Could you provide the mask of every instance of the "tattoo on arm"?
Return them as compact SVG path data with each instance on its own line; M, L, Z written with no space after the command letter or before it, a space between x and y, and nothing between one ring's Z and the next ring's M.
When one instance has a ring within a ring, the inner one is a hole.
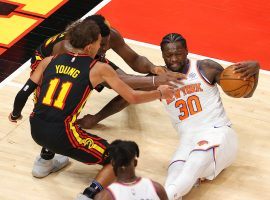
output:
M218 83L219 85L220 80L220 76L222 72L224 69L220 64L214 61L209 59L204 59L206 60L202 60L198 61L200 71L202 72L205 77L209 80L211 84Z

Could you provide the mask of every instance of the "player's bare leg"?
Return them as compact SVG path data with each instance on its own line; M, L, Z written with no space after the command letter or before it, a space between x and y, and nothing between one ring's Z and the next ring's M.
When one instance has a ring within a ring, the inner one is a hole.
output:
M83 128L88 129L92 128L94 126L104 119L118 112L119 112L125 108L130 104L119 95L114 98L104 107L96 114L94 115L88 114L86 115L82 118L77 121L79 125Z

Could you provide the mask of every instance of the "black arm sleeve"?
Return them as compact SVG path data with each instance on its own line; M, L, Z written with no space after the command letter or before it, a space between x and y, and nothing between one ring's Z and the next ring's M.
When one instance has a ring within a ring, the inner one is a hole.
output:
M35 83L30 79L28 79L28 80L21 90L18 93L15 98L14 103L12 114L11 118L17 119L21 116L21 112L28 98L31 94L37 87L38 85Z

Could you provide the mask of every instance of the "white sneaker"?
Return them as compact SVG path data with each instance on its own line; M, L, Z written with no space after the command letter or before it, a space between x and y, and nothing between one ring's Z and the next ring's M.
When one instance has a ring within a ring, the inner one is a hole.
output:
M94 200L86 196L81 193L80 194L79 193L75 199L76 200Z
M55 172L63 168L68 165L69 161L68 157L62 155L56 154L53 159L49 160L46 160L38 156L35 161L34 164L32 171L32 175L37 178L41 178L45 177L51 173Z

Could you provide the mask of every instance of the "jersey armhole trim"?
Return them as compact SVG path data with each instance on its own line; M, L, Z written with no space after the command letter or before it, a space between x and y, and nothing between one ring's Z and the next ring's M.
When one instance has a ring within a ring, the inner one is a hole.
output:
M205 83L211 87L214 87L215 85L215 83L211 83L201 72L199 68L198 61L196 64L196 68L198 73L200 77Z
M98 60L96 60L96 59L92 61L89 67L89 74L91 70L93 67L94 67ZM89 81L89 85L91 90L95 89L94 88L92 84L90 78Z

